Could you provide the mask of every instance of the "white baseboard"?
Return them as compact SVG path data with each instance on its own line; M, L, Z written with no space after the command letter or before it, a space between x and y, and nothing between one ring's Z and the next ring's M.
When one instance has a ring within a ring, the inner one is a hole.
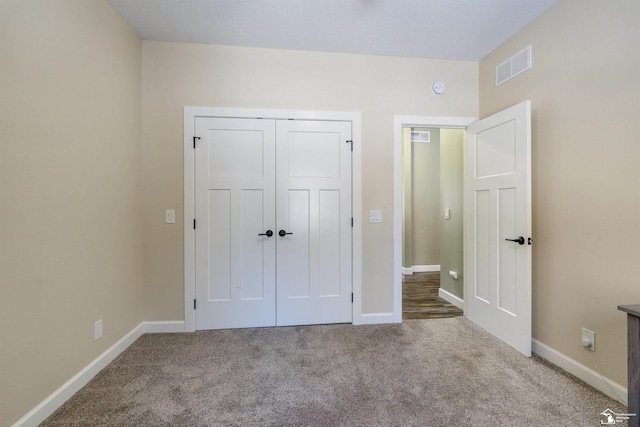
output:
M597 372L557 351L550 347L532 338L532 351L552 363L610 397L626 405L628 399L627 388L607 378L602 376Z
M145 333L167 333L184 332L185 328L184 321L155 321L153 322L142 322L83 369L59 388L42 402L14 424L13 427L36 427L56 410L85 385L98 373L103 369L134 342L138 338Z
M56 410L86 384L138 338L144 333L144 323L141 323L94 360L49 396L13 425L13 427L36 427Z
M144 333L178 333L185 332L185 321L147 321L143 323L144 329Z
M412 266L412 271L415 272L439 272L442 266L438 265L418 265L416 266Z
M439 290L439 297L443 299L457 307L463 310L464 310L464 300L441 288Z
M358 319L354 319L353 325L380 324L397 323L401 323L401 320L399 321L396 319L394 313L372 313L368 314L361 314Z
M416 265L418 266L406 267L401 267L402 273L404 275L411 275L415 272L439 272L442 266L438 265Z

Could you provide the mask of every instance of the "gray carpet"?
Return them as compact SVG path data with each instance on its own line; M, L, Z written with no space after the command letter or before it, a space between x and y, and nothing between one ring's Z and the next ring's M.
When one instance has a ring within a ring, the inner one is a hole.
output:
M185 334L150 334L141 337L64 405L44 422L43 426L482 426L600 426L600 413L607 408L623 414L627 408L538 358L526 358L463 318L429 320L405 320L402 325L337 325L214 331Z

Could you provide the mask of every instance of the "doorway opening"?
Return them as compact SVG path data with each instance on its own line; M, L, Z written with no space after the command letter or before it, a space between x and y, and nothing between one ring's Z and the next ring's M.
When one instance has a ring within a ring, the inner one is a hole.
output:
M428 127L403 127L402 132L403 203L402 228L403 319L425 319L462 316L463 295L463 214L463 159L464 129L455 129Z
M409 143L411 139L411 128L415 129L417 139L421 140L417 144L423 144L427 138L424 133L429 128L433 131L429 138L432 142L437 131L439 144L436 151L434 146L419 147L421 151L430 151L438 153L438 170L440 162L440 134L445 130L446 137L459 135L461 146L465 127L477 120L476 118L460 117L399 116L394 116L394 286L394 317L397 322L402 322L402 291L403 273L407 273L422 270L442 270L452 282L456 280L448 276L449 269L442 268L443 263L439 256L433 261L427 261L427 258L417 258L413 251L407 250L405 254L410 255L411 259L403 259L403 248L408 247L410 243L404 237L404 229L405 218L404 214L405 194L403 182L406 167L403 158L404 134L409 135ZM463 309L462 280L462 266L460 261L458 270L451 270L458 273L458 283L449 284L451 291L445 290L448 294L439 291L439 297L446 296L449 303L455 302L456 306ZM435 213L435 224L444 216L444 212L441 208L440 192L438 189L438 201L432 209ZM438 227L433 226L428 230L419 230L423 234L430 234L434 236L439 236ZM462 203L458 208L447 207L451 219L454 208L462 221ZM447 144L446 152L457 144ZM415 246L413 238L416 233L412 233L411 248ZM439 253L439 249L435 249L435 253ZM459 295L456 288L460 288ZM448 259L445 264L449 265ZM438 188L440 183L438 178Z

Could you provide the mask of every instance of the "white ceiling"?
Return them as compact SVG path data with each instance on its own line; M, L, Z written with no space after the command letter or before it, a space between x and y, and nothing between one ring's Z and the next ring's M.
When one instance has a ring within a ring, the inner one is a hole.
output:
M109 0L144 40L153 40L316 51L478 61L558 1L554 0Z

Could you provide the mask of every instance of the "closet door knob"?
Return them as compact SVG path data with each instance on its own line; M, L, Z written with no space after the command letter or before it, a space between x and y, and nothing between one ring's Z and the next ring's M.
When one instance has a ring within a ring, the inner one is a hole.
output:
M278 234L280 235L278 236L284 237L286 235L291 235L294 233L290 232L286 232L285 230L280 230Z
M265 236L269 237L273 236L273 232L272 230L268 230L264 233L257 234L260 236Z

